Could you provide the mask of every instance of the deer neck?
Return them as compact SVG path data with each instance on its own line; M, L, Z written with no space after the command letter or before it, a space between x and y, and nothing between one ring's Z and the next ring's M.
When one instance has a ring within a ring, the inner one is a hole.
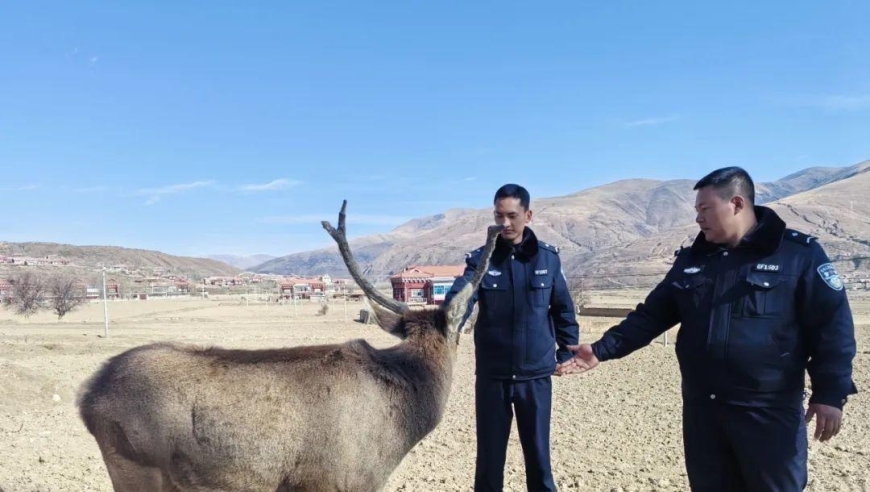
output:
M450 342L449 338L433 330L424 331L411 333L403 343L402 348L408 355L416 360L418 365L426 374L426 378L433 386L434 396L439 403L439 408L443 409L450 391L456 354L456 344Z

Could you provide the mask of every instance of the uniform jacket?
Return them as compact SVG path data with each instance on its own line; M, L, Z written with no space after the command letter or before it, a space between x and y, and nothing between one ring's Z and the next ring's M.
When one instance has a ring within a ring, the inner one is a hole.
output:
M852 380L852 361L856 353L853 321L843 282L823 249L814 238L787 228L774 210L756 205L757 226L733 249L706 242L702 232L690 247L679 250L672 268L664 279L622 323L610 329L592 348L599 360L620 358L647 344L666 330L680 323L675 348L682 375L684 399L703 398L754 406L788 406L800 404L804 394L805 370L809 372L812 388L811 402L842 408L849 395L857 392Z
M466 321L474 302L478 302L478 315L474 330L477 376L504 379L526 380L553 374L556 366L558 344L558 362L564 362L572 357L566 345L578 344L579 326L576 320L574 306L562 269L557 247L538 240L530 228L525 228L523 242L515 246L500 237L490 261L490 266L469 305ZM482 248L467 254L464 276L456 280L444 299L446 303L470 281L480 260Z

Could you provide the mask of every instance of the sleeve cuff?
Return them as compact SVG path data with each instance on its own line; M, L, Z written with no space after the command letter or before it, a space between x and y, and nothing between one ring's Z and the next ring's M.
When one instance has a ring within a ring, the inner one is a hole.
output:
M595 356L599 362L603 362L610 359L609 353L604 349L600 340L591 344L592 350Z
M825 391L813 392L809 400L809 404L821 404L837 408L842 410L845 405L848 401L848 396L857 393L857 389L853 383L850 383L850 389L847 393L842 391L836 392L827 392Z
M844 406L847 402L848 398L844 396L838 396L830 394L814 394L810 397L809 402L811 404L821 404L837 408L842 410Z

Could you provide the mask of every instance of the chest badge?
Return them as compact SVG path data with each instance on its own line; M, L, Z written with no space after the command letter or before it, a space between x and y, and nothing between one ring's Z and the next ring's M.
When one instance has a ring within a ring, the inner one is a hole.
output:
M694 266L684 269L684 273L689 274L695 274L701 271L701 268L697 266Z
M488 275L493 276L498 276L502 275L502 272L497 270L489 270L487 273Z
M542 270L535 270L535 275L546 275L548 272L547 268Z

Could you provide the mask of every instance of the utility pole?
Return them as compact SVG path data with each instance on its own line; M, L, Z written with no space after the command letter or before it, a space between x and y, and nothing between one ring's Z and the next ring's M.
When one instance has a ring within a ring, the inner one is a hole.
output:
M108 312L107 296L106 287L106 271L104 266L102 272L103 291L104 305L104 316L105 322L104 335L107 339L109 335L108 332L109 325Z

